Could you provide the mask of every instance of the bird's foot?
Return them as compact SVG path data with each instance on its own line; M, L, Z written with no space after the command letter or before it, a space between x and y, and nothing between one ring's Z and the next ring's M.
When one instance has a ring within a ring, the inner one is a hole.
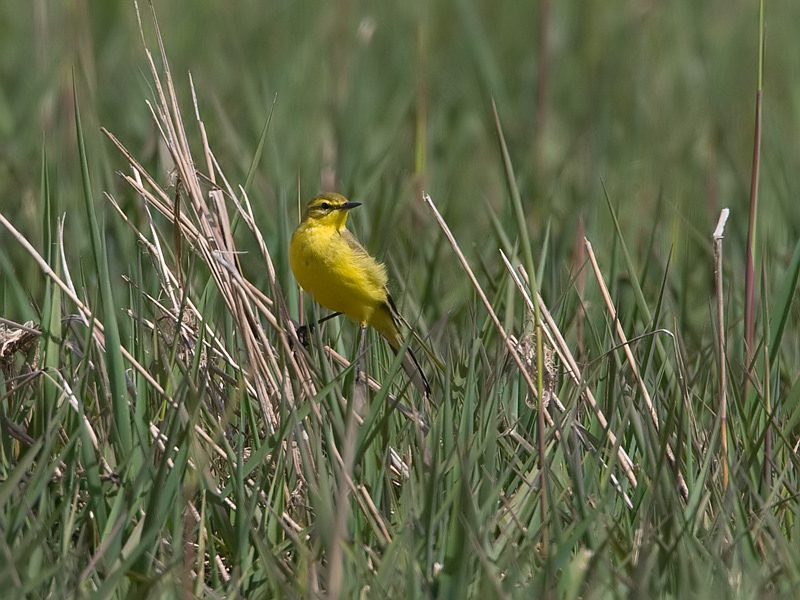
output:
M306 325L301 325L293 319L290 320L294 328L295 334L297 339L304 348L308 349L310 342L310 328ZM294 338L290 337L289 342L292 347L294 343Z

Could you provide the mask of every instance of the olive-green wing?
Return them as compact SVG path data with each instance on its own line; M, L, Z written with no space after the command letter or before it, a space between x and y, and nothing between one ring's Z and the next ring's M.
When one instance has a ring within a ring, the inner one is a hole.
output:
M385 288L388 281L386 267L367 252L366 250L352 234L346 228L340 231L341 238L345 241L351 252L351 258L357 268L369 279L370 283L379 288Z
M377 310L386 312L386 331L382 332L394 351L398 352L400 343L399 324L403 320L388 290L388 278L385 265L379 262L369 254L353 235L344 228L340 233L352 252L352 258L360 268L366 272L373 283L383 288L385 295L384 304ZM430 385L421 367L412 350L408 348L403 356L402 365L412 382L427 399L432 395ZM389 334L389 328L394 330Z

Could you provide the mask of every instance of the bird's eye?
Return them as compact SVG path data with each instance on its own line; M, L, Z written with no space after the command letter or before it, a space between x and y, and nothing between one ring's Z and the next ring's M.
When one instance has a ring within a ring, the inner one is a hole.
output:
M328 210L332 207L331 206L328 202L324 202L320 204L320 208L324 210Z

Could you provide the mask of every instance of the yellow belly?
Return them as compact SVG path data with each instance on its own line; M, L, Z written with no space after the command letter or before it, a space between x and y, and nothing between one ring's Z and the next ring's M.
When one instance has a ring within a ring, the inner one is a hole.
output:
M368 323L377 307L386 302L386 268L363 251L359 252L346 242L340 233L329 228L300 226L293 236L290 247L290 265L300 286L311 294L316 302L333 311L341 312L358 323Z

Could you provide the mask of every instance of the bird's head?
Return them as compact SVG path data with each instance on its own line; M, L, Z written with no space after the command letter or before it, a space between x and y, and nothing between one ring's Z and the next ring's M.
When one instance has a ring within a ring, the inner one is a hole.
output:
M342 229L345 225L349 210L361 205L357 202L350 202L343 196L337 193L327 193L315 197L308 203L303 214L303 223L334 227L338 230Z

